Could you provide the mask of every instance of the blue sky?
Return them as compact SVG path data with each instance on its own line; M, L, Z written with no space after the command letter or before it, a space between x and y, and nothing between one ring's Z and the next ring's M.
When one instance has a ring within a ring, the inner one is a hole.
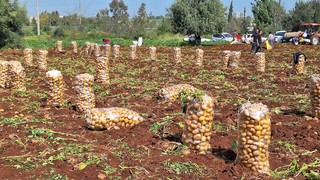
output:
M95 16L100 9L109 8L109 3L113 0L39 0L39 4L40 12L47 10L49 12L57 10L62 15L66 15L70 14L77 13L79 8L79 2L81 2L82 9L82 13L86 16ZM140 6L142 2L146 3L146 9L148 13L152 12L151 13L156 16L161 15L166 15L166 8L169 8L174 1L175 0L123 0L128 7L128 13L132 16L137 14L137 11ZM250 3L254 0L234 0L233 3L234 8L234 12L243 12L244 7L246 7L248 15L252 15ZM18 0L22 3L25 3L28 11L28 16L36 16L36 0ZM287 10L293 9L296 0L283 0L282 3ZM232 0L220 0L225 6L229 6L231 1Z

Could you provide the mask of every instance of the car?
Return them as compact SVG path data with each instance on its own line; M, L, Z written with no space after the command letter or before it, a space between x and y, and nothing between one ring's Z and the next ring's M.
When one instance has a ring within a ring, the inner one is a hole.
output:
M252 41L252 35L254 34L245 34L241 37L241 41L244 43L250 44ZM268 39L266 37L262 37L262 42L264 42Z
M224 32L222 33L218 33L213 35L211 39L213 42L220 41L226 41L230 42L233 41L233 36L231 34Z
M186 37L185 36L183 40L186 42L192 42L196 40L196 38L194 34L190 35ZM210 42L211 40L207 38L201 38L201 42Z
M276 31L274 35L275 41L276 43L280 43L285 42L284 36L287 31Z

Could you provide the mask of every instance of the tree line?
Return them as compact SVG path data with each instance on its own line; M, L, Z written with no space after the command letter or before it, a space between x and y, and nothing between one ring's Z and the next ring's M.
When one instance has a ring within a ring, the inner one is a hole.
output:
M266 31L264 32L281 30L294 31L301 30L300 22L309 22L320 23L320 0L297 1L293 9L286 12L281 0L253 0L250 9L245 6L241 17L237 17L233 16L233 0L229 6L224 6L220 0L175 0L167 12L166 16L155 16L146 12L147 4L142 3L137 11L137 15L130 17L128 13L128 7L123 0L112 0L105 8L98 11L94 17L84 17L78 13L71 14L62 17L58 11L49 12L45 11L40 14L41 33L44 34L58 36L68 36L76 32L81 33L95 32L111 36L134 39L140 36L149 37L155 37L161 34L168 33L180 33L184 35L194 34L199 37L205 35L223 31L232 32L234 29L241 33L245 33L247 27L252 25ZM24 35L35 35L37 30L35 17L31 22L28 21L26 7L23 5L19 4L18 0L0 0L0 47L17 47L21 46L20 37ZM31 31L22 30L25 25L33 27ZM247 11L252 11L253 17L247 16Z

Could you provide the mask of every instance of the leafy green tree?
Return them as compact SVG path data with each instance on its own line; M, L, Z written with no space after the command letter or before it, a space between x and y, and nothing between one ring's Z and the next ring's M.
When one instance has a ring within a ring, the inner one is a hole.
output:
M286 12L285 14L285 9L281 3L281 0L275 1L277 0L253 0L255 1L251 3L252 7L252 10L256 25L261 29L265 31L273 31L281 29L283 29L282 24L282 23L285 18Z
M110 8L109 11L111 14L111 23L109 27L110 32L118 36L124 36L127 31L128 33L128 27L129 15L127 11L128 10L128 6L126 6L123 0L112 0L112 1L109 5Z
M138 10L138 15L133 18L133 25L132 29L134 30L133 36L134 35L136 39L137 37L142 36L145 34L145 30L144 30L146 26L149 22L150 18L147 13L146 10L146 4L144 3L142 3Z
M18 47L18 48L22 46L21 44L21 40L20 36L22 33L22 27L27 21L26 10L25 6L21 6L18 2L18 0L14 0L13 2L9 0L0 0L0 48L4 47L5 46L12 48Z
M200 44L201 36L202 35L210 33L210 34L217 31L222 31L226 24L225 9L220 1L221 0L176 0L169 9L169 13L171 17L172 26L174 32L178 33L187 34L195 34L197 40L196 44Z
M233 14L233 0L232 0L229 7L228 20L228 22L230 22L232 18Z

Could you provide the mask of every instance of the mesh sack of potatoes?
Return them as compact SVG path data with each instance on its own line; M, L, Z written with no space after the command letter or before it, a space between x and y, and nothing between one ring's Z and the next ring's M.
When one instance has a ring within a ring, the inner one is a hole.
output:
M157 48L155 47L149 47L149 59L151 60L155 60L156 58L156 52Z
M167 101L171 101L178 100L179 98L180 92L184 91L183 90L187 91L191 91L192 92L197 90L194 86L187 84L177 84L179 85L175 85L168 87L163 88L158 91L158 96L159 98Z
M76 97L75 99L77 110L81 112L86 112L90 110L95 107L95 97L93 89L94 80L94 76L86 73L85 74L81 74L76 76L75 78L74 85L74 89L76 93Z
M320 74L314 74L311 76L310 95L311 106L312 116L317 118L320 119Z
M91 47L91 43L89 42L85 42L85 54L88 55L89 55L89 51Z
M250 104L252 103L247 103L242 105L240 109L240 118L238 122L238 144L237 162L242 165L249 168L253 171L256 171L260 173L269 173L269 156L268 147L270 143L271 133L271 124L269 114L269 110L266 105L260 103Z
M96 57L96 69L97 67L96 76L96 81L100 83L106 84L110 84L109 71L109 59L104 56L99 56L101 57Z
M119 57L120 55L120 46L118 45L114 45L113 48L113 54L115 58Z
M190 149L195 150L200 154L204 154L210 151L211 148L210 141L212 133L212 125L214 113L213 107L214 103L213 98L205 94L200 96L196 98L192 97L187 97L187 104L186 117L185 124L182 136L182 142L187 145L188 145Z
M110 57L111 51L111 45L109 44L105 44L104 47L104 56L108 58Z
M204 51L201 49L196 49L196 60L195 64L198 66L202 66L203 62Z
M225 50L224 52L223 50L221 54L222 58L222 68L227 68L228 67L231 51L229 50Z
M77 52L78 54L78 49L77 42L76 41L72 41L71 44L73 48L73 51L72 52L76 54Z
M174 59L175 63L181 63L181 56L182 58L181 53L181 48L174 48Z
M302 53L302 52L298 52L293 54L293 73L297 75L300 75L305 74L305 68L306 58L305 54Z
M91 56L94 52L95 50L95 44L94 43L90 43L90 46L88 54L89 55Z
M57 70L51 70L47 72L46 73L46 78L49 91L47 93L48 96L47 101L47 105L52 106L61 106L63 100L64 88L63 81L63 77L61 72Z
M112 107L114 108L94 108L89 111L86 115L86 120L88 128L95 130L112 129L128 128L138 124L145 120L144 119L144 118L140 116L137 112L124 108Z
M229 62L228 65L229 68L238 68L239 62L241 56L241 52L239 51L231 51L230 56Z
M48 51L46 50L39 50L39 53L38 66L39 69L45 71L47 70L47 59Z
M58 52L63 52L62 43L62 41L57 41L57 48Z
M94 54L96 57L100 56L100 45L99 44L95 44L94 47Z
M265 72L265 63L266 65L265 53L261 52L257 52L259 53L256 53L254 57L256 65L256 70L259 72Z
M8 75L8 61L0 61L0 87L5 88L7 83Z
M15 90L25 91L26 89L26 73L24 68L19 61L10 61L8 62L7 79L7 84L6 86Z
M33 66L33 56L32 52L33 52L31 48L26 48L23 50L24 58L25 60L27 65L29 66Z
M129 55L131 60L132 58L132 60L136 59L136 55L137 47L136 45L130 45L130 54Z

